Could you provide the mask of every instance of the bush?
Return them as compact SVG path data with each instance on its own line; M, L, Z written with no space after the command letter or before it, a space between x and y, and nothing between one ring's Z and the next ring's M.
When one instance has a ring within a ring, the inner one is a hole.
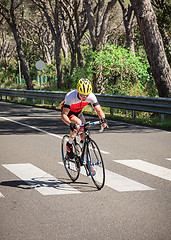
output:
M87 78L92 80L93 76L93 73L97 75L101 74L103 81L105 89L105 93L112 94L124 95L155 96L157 95L157 90L153 79L149 71L150 67L147 59L143 58L137 57L131 52L126 49L112 45L107 44L105 48L103 46L102 51L94 52L89 48L84 47L84 56L85 64L83 68L75 68L73 73L71 77L71 88L75 88L77 81L81 78Z

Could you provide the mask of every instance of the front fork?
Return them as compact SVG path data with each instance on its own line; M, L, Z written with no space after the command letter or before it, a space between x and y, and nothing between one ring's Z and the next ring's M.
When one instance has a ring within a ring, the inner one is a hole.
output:
M85 168L87 176L90 176L91 174L90 158L90 156L88 146L88 142L86 142L85 148L83 154L84 152L83 156L85 157L86 155L86 160L85 162L83 157L82 161L83 159L83 164Z

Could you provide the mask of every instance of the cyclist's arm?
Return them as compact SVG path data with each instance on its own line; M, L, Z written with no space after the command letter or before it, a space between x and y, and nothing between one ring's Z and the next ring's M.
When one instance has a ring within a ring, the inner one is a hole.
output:
M68 114L70 110L71 109L63 107L61 116L62 120L63 121L68 125L70 125L71 121L69 119Z
M94 107L94 108L96 112L97 113L99 118L101 119L105 119L105 115L101 108L101 107L99 104ZM105 129L107 127L108 129L107 121L106 123L104 122L103 121L102 125Z
M71 109L67 108L63 107L61 117L64 122L68 125L70 126L70 130L74 133L77 133L77 129L76 124L72 123L69 118L68 115L68 114L70 110Z
M97 113L99 118L102 119L100 118L105 118L105 115L103 111L102 110L100 105L96 105L94 108L96 112Z
M90 93L90 99L91 103L95 110L98 115L99 118L102 119L100 118L105 118L105 115L101 108L101 107L94 93Z

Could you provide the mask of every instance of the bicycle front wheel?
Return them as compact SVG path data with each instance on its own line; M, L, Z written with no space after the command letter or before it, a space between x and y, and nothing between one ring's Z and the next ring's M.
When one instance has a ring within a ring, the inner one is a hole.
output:
M99 191L102 187L103 188L105 181L105 170L102 156L100 151L95 141L91 139L89 143L88 142L87 153L87 161L90 174L93 181L95 185Z
M79 162L76 157L76 154L73 155L75 155L74 159L69 159L67 155L67 149L66 144L69 140L69 136L67 135L65 135L62 139L61 149L62 153L62 157L65 168L68 175L73 182L77 180L79 176L80 170L80 166ZM75 154L75 146L73 142L73 150Z

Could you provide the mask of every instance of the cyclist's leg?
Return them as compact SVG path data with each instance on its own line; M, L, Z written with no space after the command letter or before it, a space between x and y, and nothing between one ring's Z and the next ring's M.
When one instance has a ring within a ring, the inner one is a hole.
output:
M70 159L73 159L75 154L74 155L75 148L73 148L73 141L75 132L73 130L73 133L70 129L70 134L67 144L67 154ZM81 124L80 122L82 121L80 120L79 120L77 116L73 114L74 113L70 111L68 115L69 118L71 122L76 124Z
M77 116L73 114L70 115L69 118L71 122L76 124L79 125L87 123L86 122L85 118L82 112L77 115L79 116ZM80 139L84 141L85 135L85 133L83 133L79 136L82 138ZM70 136L72 139L73 134L71 130L70 132ZM81 130L82 129L78 130L81 131Z
M77 125L81 125L82 123L80 119L76 116L75 115L71 115L69 118L71 122L77 124ZM71 131L70 132L70 137L73 138L74 133Z
M67 143L67 153L69 158L72 159L73 159L75 154L74 153L73 142L75 133L73 130L73 133L70 129L70 134L69 139ZM81 118L80 120L77 113L75 115L74 113L70 111L68 115L69 118L71 122L76 124L78 125L82 124ZM84 140L84 135L83 138Z
M78 117L81 121L81 124L85 124L86 122L85 118L82 112L80 113L79 113ZM85 135L85 133L82 133L80 136L82 141L84 141ZM80 130L81 132L81 129Z

